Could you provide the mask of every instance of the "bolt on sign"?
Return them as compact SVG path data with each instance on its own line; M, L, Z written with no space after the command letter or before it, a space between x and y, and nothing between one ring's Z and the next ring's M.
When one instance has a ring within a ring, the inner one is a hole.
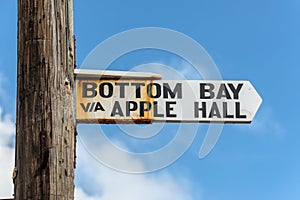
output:
M250 123L255 115L259 107L262 102L261 98L249 81L234 81L216 80L212 81L204 80L160 80L161 76L149 73L101 71L94 72L90 70L75 70L76 80L76 119L78 123L140 123L163 122L198 122L217 123L221 122L228 123Z

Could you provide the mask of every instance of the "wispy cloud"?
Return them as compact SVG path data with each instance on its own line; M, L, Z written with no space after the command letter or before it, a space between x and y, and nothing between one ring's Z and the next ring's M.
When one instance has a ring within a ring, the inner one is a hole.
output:
M12 197L13 193L13 189L12 174L13 170L14 150L10 145L15 131L14 126L14 124L11 116L7 114L3 114L3 111L1 106L0 108L0 178L0 197Z
M259 134L259 135L264 134L272 134L278 137L283 137L285 132L285 130L281 123L280 123L276 117L276 113L274 113L274 111L270 106L262 105L260 109L257 113L254 119L250 125L248 126L241 125L235 127L239 127L245 129L246 129L252 133Z
M189 79L193 80L202 79L200 72L193 66L184 60L182 59L176 58L172 58L172 59L164 61L158 61L156 62L139 65L131 69L133 71L145 72L149 72L156 73L162 75L162 78L166 80L184 80Z
M13 102L15 97L15 93L12 91L11 84L10 80L8 78L5 73L1 72L1 69L0 71L0 104L5 112L12 112L12 111L14 107L14 103L11 102ZM11 93L7 93L10 89ZM0 66L1 68L1 64L0 62Z
M4 88L4 84L6 80L6 78L1 72L0 70L0 99L3 99L5 97ZM1 62L0 65L1 67Z

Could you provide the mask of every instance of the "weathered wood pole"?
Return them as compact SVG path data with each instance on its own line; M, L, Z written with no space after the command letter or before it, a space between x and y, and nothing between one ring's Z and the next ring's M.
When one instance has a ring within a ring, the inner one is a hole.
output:
M73 90L74 82L73 74L74 68L74 45L73 22L73 4L72 0L18 0L18 71L17 75L18 83L17 95L16 148L14 182L15 186L14 193L16 200L38 199L45 200L54 199L61 200L74 198L74 126Z

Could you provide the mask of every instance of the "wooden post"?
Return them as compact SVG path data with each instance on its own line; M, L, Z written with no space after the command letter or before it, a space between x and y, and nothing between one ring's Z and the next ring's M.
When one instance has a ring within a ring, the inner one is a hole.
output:
M75 138L73 98L73 92L74 80L73 76L74 64L73 7L72 0L18 0L18 78L17 101L16 144L15 169L14 173L15 195L15 200L40 199L44 200L55 199L74 199L74 146Z

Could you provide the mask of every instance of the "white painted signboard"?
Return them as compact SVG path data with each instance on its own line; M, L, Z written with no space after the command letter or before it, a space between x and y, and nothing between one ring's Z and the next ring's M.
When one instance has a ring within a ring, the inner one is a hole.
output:
M135 123L168 122L200 122L217 123L221 122L228 123L250 123L255 115L259 107L262 102L261 98L249 81L230 81L220 80L216 81L200 80L152 80L138 75L137 77L128 79L95 79L87 78L77 79L76 84L76 118L78 123Z

